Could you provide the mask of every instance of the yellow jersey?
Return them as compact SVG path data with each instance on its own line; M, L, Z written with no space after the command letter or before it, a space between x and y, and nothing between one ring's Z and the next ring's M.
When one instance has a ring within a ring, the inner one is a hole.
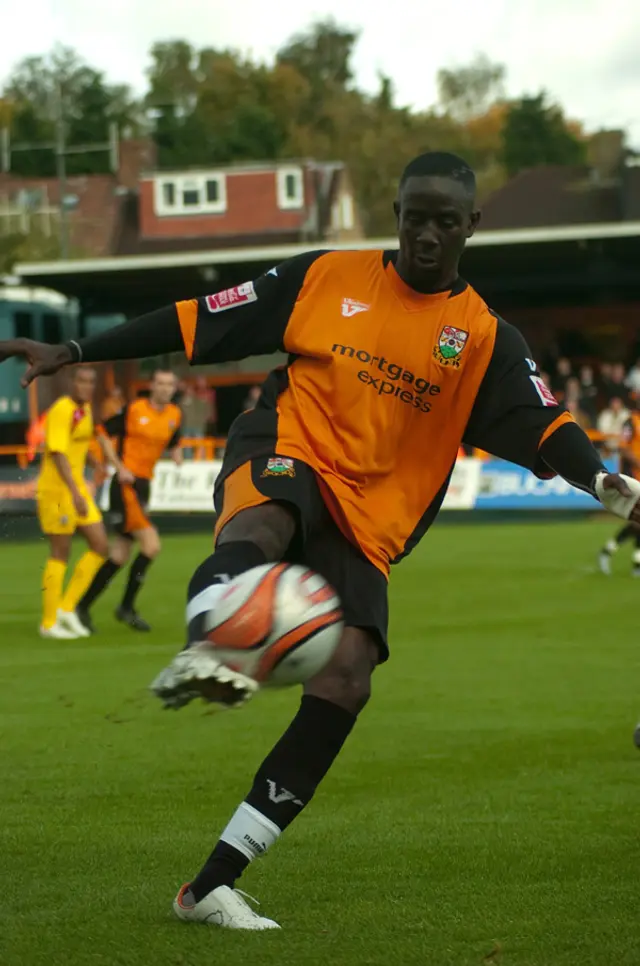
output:
M90 403L77 403L67 395L57 400L47 412L45 427L45 449L38 484L38 490L58 489L65 486L52 457L52 453L60 453L65 455L69 461L73 478L79 484L83 484L85 465L89 446L94 435L94 425Z

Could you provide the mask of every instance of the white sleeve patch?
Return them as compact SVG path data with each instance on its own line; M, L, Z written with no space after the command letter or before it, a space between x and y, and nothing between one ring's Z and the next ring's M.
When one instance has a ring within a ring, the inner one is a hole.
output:
M535 388L542 402L543 406L548 407L557 407L559 404L552 392L546 385L541 377L536 375L530 375L529 377Z
M214 313L224 311L251 302L256 301L258 297L255 291L253 281L250 281L206 297L205 301L209 312Z

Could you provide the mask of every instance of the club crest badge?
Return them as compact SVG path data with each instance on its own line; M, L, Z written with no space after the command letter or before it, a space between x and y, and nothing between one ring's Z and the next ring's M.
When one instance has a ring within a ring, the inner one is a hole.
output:
M263 477L280 477L282 476L295 477L295 468L293 459L278 457L267 459L266 466L261 475Z
M447 325L441 330L438 342L434 347L433 354L435 359L442 365L458 368L461 364L460 357L468 340L469 332Z

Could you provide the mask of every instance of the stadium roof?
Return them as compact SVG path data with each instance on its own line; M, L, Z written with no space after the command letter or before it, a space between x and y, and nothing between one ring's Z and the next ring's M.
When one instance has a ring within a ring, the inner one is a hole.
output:
M183 267L280 261L316 248L325 248L335 250L397 249L397 237L368 239L343 244L301 243L270 246L234 248L217 250L168 253L151 255L140 255L20 263L15 266L14 273L26 281L44 276L59 276L100 272L141 271ZM521 244L540 244L564 241L579 241L640 236L640 221L633 222L599 223L548 228L532 228L505 230L479 231L468 243L469 247L506 246Z
M598 289L599 297L640 300L640 221L570 225L548 228L479 231L470 241L462 266L463 274L498 311L513 305L568 299L573 304L585 304ZM280 261L312 249L397 249L397 238L376 238L335 245L319 242L240 248L17 264L14 270L23 285L45 286L81 301L82 314L107 314L119 311L131 316L169 302L205 294L240 283L258 275Z

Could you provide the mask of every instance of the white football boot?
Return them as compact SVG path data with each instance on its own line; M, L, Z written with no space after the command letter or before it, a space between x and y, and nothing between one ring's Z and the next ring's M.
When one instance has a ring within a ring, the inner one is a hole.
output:
M81 622L75 611L64 611L58 608L57 615L57 623L67 630L73 633L75 637L90 637L90 632Z
M46 638L60 640L66 640L77 639L78 635L65 628L57 620L56 623L48 627L40 624L39 633L42 638Z
M246 930L257 930L280 929L279 924L272 920L261 916L250 907L245 899L246 893L223 886L216 888L199 902L192 905L185 905L182 900L189 888L189 884L184 884L173 902L173 909L177 917L186 922L196 922L233 929Z
M180 652L173 660L155 679L150 685L150 689L164 704L167 708L179 709L198 696L206 701L219 703L227 707L238 707L245 703L259 688L258 683L247 676L228 668L216 657L214 648L204 641Z

